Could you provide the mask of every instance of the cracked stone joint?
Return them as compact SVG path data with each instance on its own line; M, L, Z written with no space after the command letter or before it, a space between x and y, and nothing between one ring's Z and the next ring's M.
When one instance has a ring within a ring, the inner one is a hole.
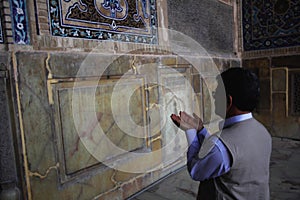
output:
M41 178L39 179L43 179L47 178L48 175L52 169L58 169L59 165L59 163L58 163L54 166L52 166L48 168L44 175L43 175L38 172L33 172L29 171L29 176L32 176L30 177L35 176Z

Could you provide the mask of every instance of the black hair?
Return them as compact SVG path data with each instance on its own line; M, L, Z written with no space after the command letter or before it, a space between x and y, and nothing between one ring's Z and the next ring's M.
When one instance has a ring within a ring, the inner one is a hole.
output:
M233 100L232 104L236 106L239 110L244 111L250 111L250 112L254 110L259 100L260 93L260 89L258 77L252 72L246 69L242 68L229 68L229 69L221 73L222 80L224 84L225 90L227 97L232 95L232 100Z

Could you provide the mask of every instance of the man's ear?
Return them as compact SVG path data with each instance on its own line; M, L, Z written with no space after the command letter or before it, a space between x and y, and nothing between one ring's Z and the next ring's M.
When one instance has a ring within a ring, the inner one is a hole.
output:
M231 107L232 105L232 96L231 95L227 95L227 109Z

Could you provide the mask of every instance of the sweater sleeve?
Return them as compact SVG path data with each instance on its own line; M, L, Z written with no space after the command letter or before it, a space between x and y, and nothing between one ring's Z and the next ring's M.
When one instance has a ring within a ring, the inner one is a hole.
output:
M205 157L200 159L198 155L202 145L205 138L209 137L209 133L205 127L204 129L197 133L195 129L191 129L186 131L187 138L189 146L187 153L187 167L191 177L195 180L200 181L220 176L226 173L230 170L230 154L228 150L219 138L215 137L211 137L215 145L209 153Z

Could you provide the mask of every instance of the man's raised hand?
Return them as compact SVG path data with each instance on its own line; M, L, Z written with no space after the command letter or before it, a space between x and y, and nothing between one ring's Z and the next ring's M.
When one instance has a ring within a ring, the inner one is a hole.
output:
M191 116L185 112L184 111L180 111L179 116L175 114L172 114L171 117L172 120L176 126L185 131L189 129L195 129L198 131L200 131L203 127L203 121L194 113L193 112L193 116Z

